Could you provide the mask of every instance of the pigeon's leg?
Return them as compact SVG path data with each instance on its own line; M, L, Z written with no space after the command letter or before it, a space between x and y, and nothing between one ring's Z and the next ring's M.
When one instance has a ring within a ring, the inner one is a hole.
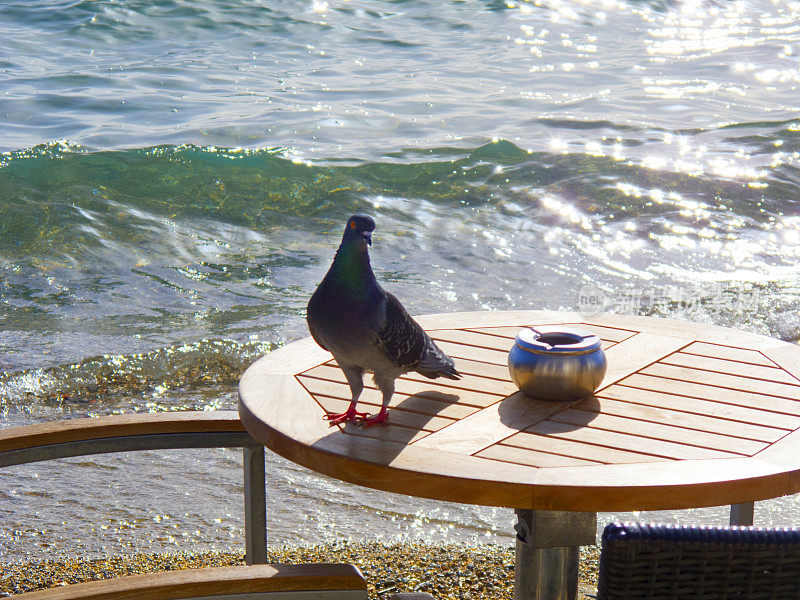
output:
M368 417L367 413L356 411L356 405L361 393L363 389L363 370L359 367L340 365L351 389L352 398L349 406L346 412L342 413L328 413L323 418L329 421L331 425L362 419Z
M360 420L360 424L366 427L379 424L389 425L387 412L389 403L394 391L394 377L381 377L376 374L375 381L382 394L382 405L380 411L376 415L364 418Z

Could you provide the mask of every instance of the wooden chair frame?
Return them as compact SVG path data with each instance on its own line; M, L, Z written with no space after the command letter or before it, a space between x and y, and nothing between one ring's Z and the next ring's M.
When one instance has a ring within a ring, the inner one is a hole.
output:
M21 594L13 597L22 600L164 600L367 600L367 584L357 567L346 564L311 564L291 565L277 564L205 568L143 574L81 583Z
M10 466L60 458L106 453L163 449L243 447L245 535L245 555L247 564L262 564L267 562L266 536L265 448L247 433L235 411L186 411L163 413L136 413L46 422L25 426L0 429L0 467Z

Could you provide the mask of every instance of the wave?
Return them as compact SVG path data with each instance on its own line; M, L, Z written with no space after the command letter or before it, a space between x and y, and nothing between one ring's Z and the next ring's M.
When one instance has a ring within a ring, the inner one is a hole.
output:
M306 301L329 261L345 218L355 212L370 212L379 220L381 238L374 251L382 282L402 291L418 312L458 309L525 307L570 308L580 286L589 283L613 290L637 281L659 286L708 281L781 281L791 278L800 252L795 205L800 194L800 124L795 120L678 132L618 128L605 120L592 123L593 139L602 130L605 143L586 145L553 138L551 151L532 151L505 139L470 146L391 150L379 161L352 159L310 160L285 147L256 149L182 145L98 152L63 141L0 155L0 348L3 354L4 393L15 402L30 392L41 398L87 398L106 389L149 389L163 381L194 381L187 366L181 373L151 376L133 365L116 375L104 357L84 364L81 358L111 352L137 364L134 352L175 345L178 341L253 337L274 343L306 334L301 320ZM195 363L204 364L203 343L199 342ZM718 145L717 151L701 151L705 142ZM550 124L555 130L565 131L564 123ZM214 378L227 371L219 363Z
M544 193L553 193L610 218L651 218L658 215L678 219L684 203L705 202L712 212L745 217L759 223L780 214L798 193L798 152L775 150L781 146L794 149L800 142L800 125L795 121L720 127L713 130L665 135L663 144L651 143L637 156L638 140L654 133L641 131L608 137L607 143L582 146L553 140L553 152L533 152L504 139L471 148L446 147L388 152L384 162L364 162L357 160L308 161L287 148L246 149L190 146L162 146L120 151L92 151L61 141L0 155L0 255L7 260L32 255L81 259L80 254L106 253L118 246L136 246L180 228L199 230L200 237L214 227L229 226L257 234L281 226L305 227L310 218L335 223L351 212L365 209L365 200L381 196L419 199L457 209L509 202L531 204ZM737 149L738 155L691 150L702 145L704 137L713 136ZM608 123L592 123L592 128L612 131Z
M106 400L117 395L130 396L147 392L158 392L219 384L235 385L242 373L253 361L271 351L276 345L265 342L240 342L224 339L206 340L174 345L143 353L128 355L107 355L91 357L76 363L20 371L0 375L0 406L5 410L27 406L34 402L53 405L65 403L89 403Z

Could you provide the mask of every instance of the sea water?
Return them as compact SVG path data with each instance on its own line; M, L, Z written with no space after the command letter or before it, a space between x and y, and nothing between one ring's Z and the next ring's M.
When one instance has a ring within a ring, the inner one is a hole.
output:
M661 316L731 326L794 341L800 338L798 260L800 252L800 1L502 0L11 0L0 4L0 425L7 427L46 420L139 411L235 409L237 378L249 364L275 347L305 336L304 305L334 255L346 217L355 211L373 214L378 224L371 256L378 278L415 313L505 309L580 309L581 298L600 298L607 311ZM0 552L5 562L72 554L243 548L241 452L219 449L93 456L24 465L0 470ZM374 491L330 480L271 455L268 459L269 543L310 543L349 539L513 543L512 511L441 503ZM798 524L800 512L795 496L757 504L759 524ZM598 516L725 523L724 507L696 511Z

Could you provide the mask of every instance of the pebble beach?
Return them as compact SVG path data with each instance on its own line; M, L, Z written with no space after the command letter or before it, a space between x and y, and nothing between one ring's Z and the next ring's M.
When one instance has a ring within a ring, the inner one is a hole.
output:
M269 553L269 563L344 562L358 566L368 582L369 598L383 598L398 592L421 591L430 593L438 600L505 600L513 597L514 549L495 545L438 545L418 544L386 545L375 543L341 543L272 549ZM160 571L244 564L243 552L223 552L120 555L95 559L72 558L0 566L0 595L7 597L26 592L94 580ZM579 596L580 600L595 597L599 549L585 546L581 551Z

